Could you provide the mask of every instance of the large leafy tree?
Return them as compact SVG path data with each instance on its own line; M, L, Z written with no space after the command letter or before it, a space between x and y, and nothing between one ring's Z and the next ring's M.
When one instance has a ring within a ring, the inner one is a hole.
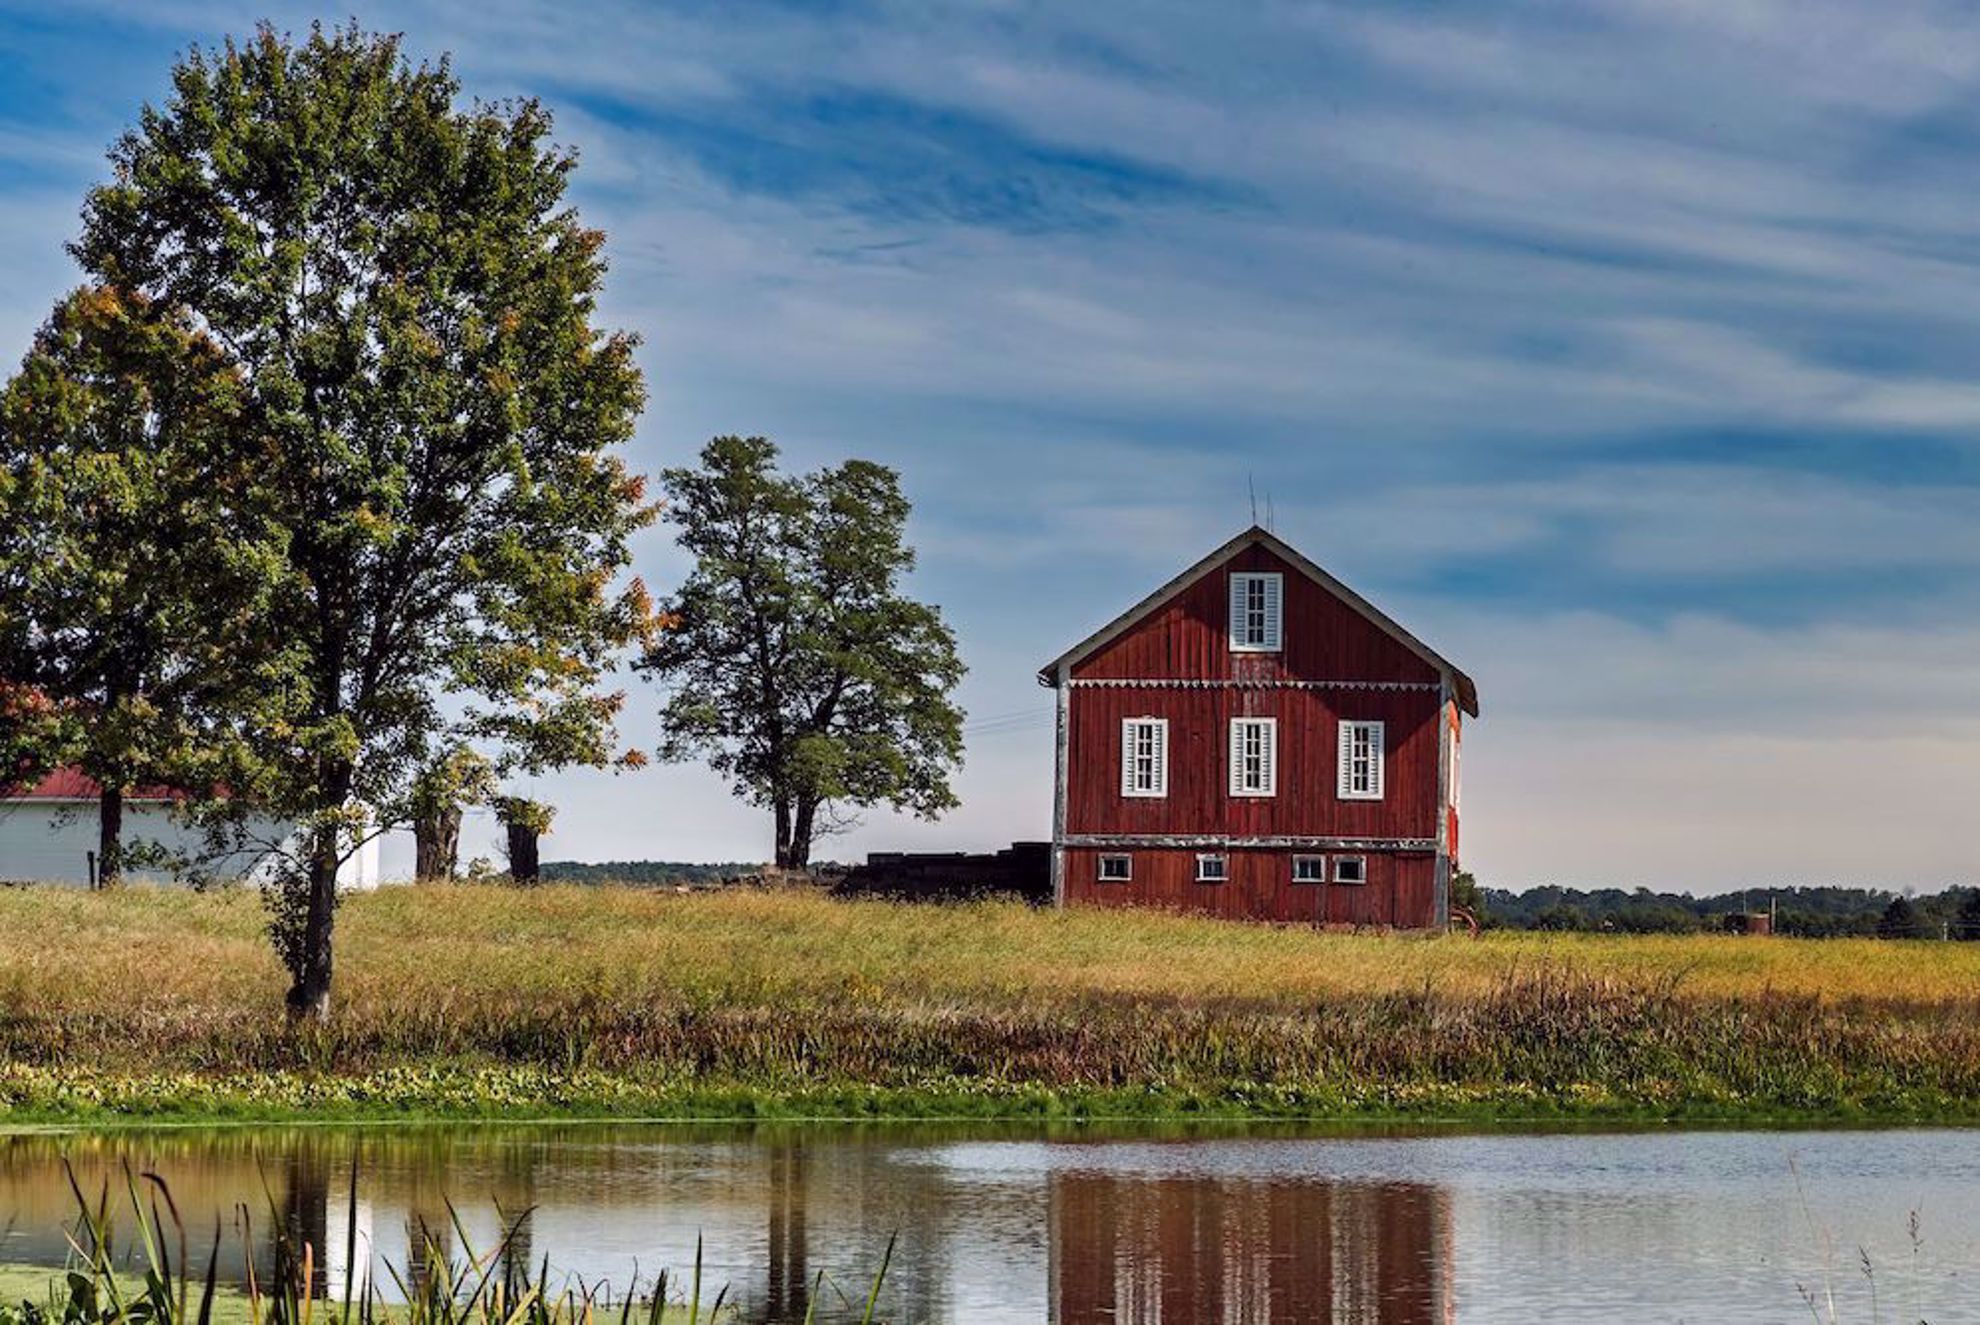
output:
M75 765L99 784L98 880L115 886L124 868L123 804L127 793L145 784L185 785L201 779L228 738L228 707L252 671L278 653L281 645L253 627L266 605L282 537L255 504L252 473L262 457L251 432L243 429L241 378L226 354L187 320L134 295L98 286L76 292L57 307L0 399L0 564L0 670L17 698L0 734L13 777L32 776L57 763Z
M112 149L115 179L90 193L75 256L96 277L183 311L237 361L252 431L269 448L256 487L287 539L269 628L294 644L289 665L264 680L248 730L253 756L234 776L258 807L303 821L307 843L278 898L273 935L292 976L291 1011L321 1016L329 1006L337 867L368 832L405 819L416 775L462 741L487 752L501 770L621 759L612 726L620 698L601 686L620 649L647 636L653 615L638 581L622 582L630 536L654 514L617 454L644 400L631 337L594 327L604 240L564 200L575 157L550 143L550 116L536 101L464 106L448 63L411 65L396 38L320 27L298 43L264 25L251 40L188 53L172 72L173 95Z
M949 697L965 671L939 609L904 596L899 581L915 562L904 531L910 508L893 470L859 459L806 476L784 475L770 440L728 436L709 442L697 467L665 470L663 481L679 543L696 561L690 578L663 607L671 622L640 665L672 692L662 712L665 758L704 757L744 795L773 810L777 865L803 867L835 808L886 805L932 818L956 804L948 774L961 763L961 713Z

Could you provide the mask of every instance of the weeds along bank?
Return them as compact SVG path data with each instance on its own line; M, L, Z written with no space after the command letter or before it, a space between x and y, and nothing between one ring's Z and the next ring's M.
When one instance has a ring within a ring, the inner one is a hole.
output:
M1149 913L845 903L806 893L668 894L613 888L398 888L352 898L339 915L337 1005L326 1028L297 1033L280 1016L283 978L265 943L258 899L246 894L0 890L0 1106L12 1120L130 1115L1071 1113L1671 1115L1975 1119L1980 1107L1980 944L1520 935L1473 939L1322 934Z

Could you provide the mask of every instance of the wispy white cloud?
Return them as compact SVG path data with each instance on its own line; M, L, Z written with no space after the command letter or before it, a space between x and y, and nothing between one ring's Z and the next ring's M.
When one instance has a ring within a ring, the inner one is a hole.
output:
M519 0L417 1L366 14L422 55L447 50L474 95L542 95L582 157L576 200L612 238L607 316L644 333L654 403L635 448L647 468L683 462L714 431L772 432L802 466L862 453L901 466L917 502L923 588L956 620L975 670L965 698L984 714L1037 703L1032 668L1246 522L1249 486L1271 497L1281 529L1478 673L1488 710L1467 760L1472 861L1501 883L1542 877L1729 884L1756 868L1931 881L1959 867L1962 845L1938 824L1949 787L1980 778L1980 744L1946 736L1980 701L1961 675L1980 540L1968 515L1980 478L1980 268L1970 109L1980 94L1980 14L1934 0L1603 0L1578 6L1199 5L682 5L603 0L579 15ZM272 17L300 29L314 11L220 0L93 0L71 22L0 23L10 61L44 78L34 96L0 100L0 346L19 345L73 275L60 251L106 142L163 83L174 51ZM552 778L561 850L587 855L749 855L757 820L703 773L667 770L629 779ZM935 830L880 818L841 849L924 842L979 844L1045 829L1049 741L1016 733L973 746L962 813ZM649 578L662 585L682 567L660 532L644 544ZM1880 853L1856 826L1865 816L1916 829Z

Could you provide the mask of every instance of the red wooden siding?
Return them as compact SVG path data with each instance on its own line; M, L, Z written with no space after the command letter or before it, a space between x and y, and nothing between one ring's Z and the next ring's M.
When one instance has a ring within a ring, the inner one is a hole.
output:
M1232 918L1347 925L1429 927L1435 921L1435 857L1433 853L1312 853L1281 850L1233 849L1227 852L1230 878L1224 883L1197 883L1195 849L1151 848L1108 850L1069 848L1065 853L1065 898L1068 903L1156 906ZM1291 859L1299 854L1365 854L1368 882L1361 884L1291 882ZM1103 854L1129 854L1134 878L1124 884L1098 882L1098 858Z
M1267 549L1251 545L1071 669L1074 679L1282 679L1438 682L1437 670L1352 608ZM1283 649L1278 654L1234 653L1229 648L1229 573L1236 571L1277 571L1283 575Z
M1234 836L1324 836L1434 839L1437 833L1438 697L1435 691L1129 688L1080 687L1072 691L1067 833L1212 834ZM1125 798L1120 794L1121 720L1145 715L1169 720L1168 796L1159 798ZM1230 796L1228 730L1231 717L1277 717L1278 794L1270 797ZM1385 722L1385 796L1379 801L1340 799L1337 786L1338 724L1342 718Z

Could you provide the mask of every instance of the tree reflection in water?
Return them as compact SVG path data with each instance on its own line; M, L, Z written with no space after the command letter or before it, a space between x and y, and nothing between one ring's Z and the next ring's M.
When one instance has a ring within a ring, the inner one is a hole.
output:
M828 1279L817 1305L819 1322L855 1320L888 1237L900 1234L881 1309L891 1322L1051 1319L1069 1325L1103 1322L1392 1322L1419 1325L1452 1320L1449 1196L1436 1187L1167 1172L1158 1146L1146 1170L1094 1172L1091 1143L1055 1145L1013 1128L1009 1150L957 1129L477 1127L357 1130L307 1129L0 1137L0 1261L60 1267L67 1251L62 1228L75 1212L61 1161L70 1158L87 1190L122 1190L124 1163L165 1176L186 1219L193 1263L204 1263L216 1214L223 1222L222 1275L244 1283L241 1209L257 1237L256 1273L266 1279L271 1220L318 1249L316 1289L334 1299L369 1280L389 1293L387 1262L411 1283L426 1272L421 1249L430 1239L453 1257L496 1252L506 1228L519 1229L505 1251L519 1278L533 1279L546 1256L553 1275L622 1288L636 1267L646 1282L665 1267L681 1285L705 1236L707 1298L726 1283L739 1320L764 1325L804 1321L820 1270ZM347 1264L346 1234L358 1232L357 1264ZM359 1174L355 1210L348 1187L354 1160Z

